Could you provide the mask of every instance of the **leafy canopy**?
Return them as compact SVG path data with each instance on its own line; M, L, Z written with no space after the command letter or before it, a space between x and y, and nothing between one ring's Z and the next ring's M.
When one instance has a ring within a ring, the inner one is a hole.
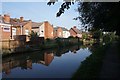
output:
M78 2L78 8L77 11L79 12L79 16L77 18L73 18L76 20L80 20L82 22L82 26L86 27L85 28L94 29L105 31L112 32L116 32L117 35L120 35L119 29L120 23L120 2L79 2L77 0L75 1ZM74 2L71 2L74 0L62 0L64 1L59 9L59 10L56 15L58 17L65 12L66 9L69 9L72 4L74 4ZM54 4L56 0L50 0L50 2L48 2L48 5Z

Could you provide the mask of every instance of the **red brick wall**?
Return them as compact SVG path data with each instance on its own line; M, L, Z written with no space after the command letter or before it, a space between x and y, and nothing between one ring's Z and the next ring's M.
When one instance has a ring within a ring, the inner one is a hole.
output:
M52 61L54 57L53 53L44 53L44 60L46 65L49 65Z
M57 36L57 31L55 29L53 33L54 38L58 37Z
M57 31L57 37L63 37L63 30L59 27ZM60 34L61 32L61 36Z
M0 29L2 36L2 40L7 39L11 39L11 32L7 32L3 31L3 27L2 29Z
M3 31L3 27L0 26L1 27L0 30L0 34L2 34L1 38L3 39L1 40L7 39L11 39L11 30L10 28L10 32ZM7 14L6 13L3 17L4 22L9 23L10 21L10 16Z
M31 34L31 24L32 26L31 22L32 21L29 22L23 26L23 30L22 28L23 32L22 35L25 35L25 31L26 29L30 31ZM16 35L21 35L21 27L19 26L14 26L12 27L16 28Z
M6 14L5 14L3 18L5 22L9 23L10 21L10 16Z
M70 32L70 36L76 37L78 35L71 29L68 31Z
M16 29L16 35L21 35L21 28L18 26Z
M45 33L45 39L49 38L52 39L53 39L54 35L53 37L53 27L47 20L45 23L44 21Z
M23 35L25 35L25 31L26 29L29 30L30 34L31 32L32 26L32 22L30 20L25 26L24 24L23 31Z
M54 31L54 38L61 37L63 37L63 31L61 27L60 27L56 30L58 31ZM61 32L61 36L60 34Z

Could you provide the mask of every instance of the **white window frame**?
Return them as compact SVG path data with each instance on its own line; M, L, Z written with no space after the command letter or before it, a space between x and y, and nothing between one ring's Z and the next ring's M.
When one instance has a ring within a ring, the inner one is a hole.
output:
M10 26L3 26L3 31L6 32L10 32L11 30L10 31ZM9 28L9 30L5 30L5 28Z
M29 30L27 28L25 31L25 35L29 35Z

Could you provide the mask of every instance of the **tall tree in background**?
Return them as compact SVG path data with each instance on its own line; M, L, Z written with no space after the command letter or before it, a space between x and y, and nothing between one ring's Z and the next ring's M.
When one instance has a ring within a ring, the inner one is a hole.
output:
M86 28L93 29L93 28L99 30L97 29L101 29L103 31L108 31L112 32L116 31L116 34L120 36L119 28L120 24L120 2L78 2L78 7L77 11L79 12L79 16L77 18L73 18L76 20L80 20L81 21L83 26ZM69 3L68 0L63 0L64 2L62 3L60 9L59 7L59 12L55 15L58 17L65 12L66 9L69 9L72 4L73 4L75 3L71 1L73 0L69 0ZM49 1L51 2L48 2L48 5L51 5L52 3L54 4L56 0L53 1L54 0Z
M86 26L92 29L94 28L95 29L100 29L104 31L112 31L112 32L116 31L117 34L120 35L119 29L120 23L120 19L119 21L120 17L120 3L118 2L112 2L114 3L110 2L89 2L89 3L88 2L84 3L79 3L78 11L80 14L81 15L77 18L82 22L83 25L88 25Z

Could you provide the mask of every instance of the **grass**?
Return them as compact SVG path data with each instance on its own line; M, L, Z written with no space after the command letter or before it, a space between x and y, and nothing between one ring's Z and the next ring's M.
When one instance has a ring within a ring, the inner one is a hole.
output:
M99 75L102 65L104 56L107 48L108 48L109 44L108 44L104 46L100 45L96 45L90 48L90 51L93 53L87 58L86 59L86 60L82 62L79 68L74 75L73 74L72 80L81 79L99 79Z

